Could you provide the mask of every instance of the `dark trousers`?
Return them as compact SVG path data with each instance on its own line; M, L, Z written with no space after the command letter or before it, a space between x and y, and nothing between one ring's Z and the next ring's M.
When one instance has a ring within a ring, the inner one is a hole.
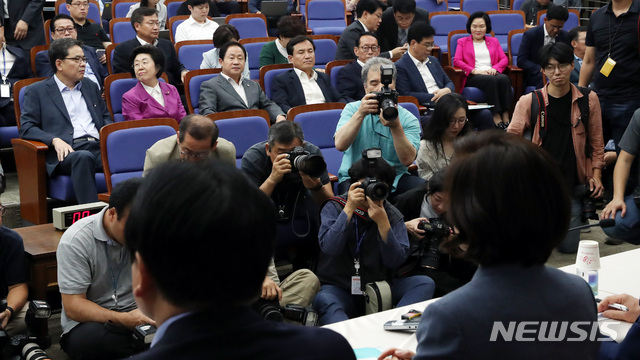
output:
M100 152L100 143L97 141L83 141L72 144L74 152L69 153L56 169L56 174L70 175L72 180L73 186L77 201L80 204L89 203L98 201L97 191L95 179L95 173L102 170L102 164Z
M493 116L488 109L481 109L479 110L470 110L467 115L468 118L472 125L473 129L480 131L482 130L495 129L495 125L493 120ZM420 120L422 131L423 133L431 119L431 114L426 116L421 116Z
M500 114L509 111L511 106L512 91L511 90L511 82L508 76L503 74L498 74L496 75L470 75L467 80L465 86L472 87L476 87L483 91L485 95L488 104L493 105L492 112Z
M0 107L0 127L12 126L16 126L16 120L14 106L13 101L9 101L6 106Z
M624 103L616 103L604 100L600 100L602 119L604 141L605 143L610 139L614 140L618 154L620 150L619 143L634 113L640 106L640 101L631 101Z
M60 340L60 344L63 350L73 359L101 360L120 359L126 358L144 349L138 348L132 337L132 332L124 327L110 324L104 324L92 322L80 323L70 331L62 336Z

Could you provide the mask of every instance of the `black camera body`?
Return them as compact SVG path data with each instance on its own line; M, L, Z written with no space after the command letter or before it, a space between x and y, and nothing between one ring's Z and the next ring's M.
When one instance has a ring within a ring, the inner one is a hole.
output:
M43 350L51 347L51 340L49 335L45 333L41 333L41 329L47 329L47 322L51 314L51 309L47 302L38 300L32 300L29 305L29 308L25 317L25 321L28 331L27 335L8 336L4 331L0 330L0 358L2 358L6 346L10 347L7 351L10 359L19 359L32 360L51 359ZM0 312L5 311L7 306L6 299L0 302Z
M302 147L298 146L288 153L287 159L290 160L293 171L300 171L314 178L320 177L326 170L326 163L322 157L318 155L312 155Z
M384 200L390 195L389 186L381 180L374 177L373 174L378 165L378 159L382 158L381 149L377 148L364 149L361 156L366 160L367 174L368 175L359 187L365 189L365 195L373 200Z
M419 254L420 258L420 266L426 268L437 270L440 264L440 253L439 249L442 239L448 237L451 232L451 228L440 219L438 218L430 218L429 221L420 221L417 228L425 231L425 236L420 245L420 250Z
M133 331L132 336L135 341L135 346L139 349L143 350L148 348L153 340L155 336L157 329L156 327L150 324L142 324L136 326Z
M397 107L398 99L398 91L390 89L389 85L393 82L394 69L392 65L381 65L380 70L381 82L383 85L383 89L377 92L373 92L376 96L379 106L378 111L382 111L384 119L388 121L395 121L398 117L398 111Z
M317 314L312 307L306 307L295 304L288 304L283 307L282 308L277 300L266 300L261 298L254 306L255 308L263 319L278 322L282 322L286 319L291 320L306 326L316 326L318 317Z

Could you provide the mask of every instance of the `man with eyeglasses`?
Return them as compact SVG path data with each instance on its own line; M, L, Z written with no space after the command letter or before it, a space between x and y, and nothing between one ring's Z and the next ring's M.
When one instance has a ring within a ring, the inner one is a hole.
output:
M76 199L80 204L98 201L95 172L102 169L102 163L100 153L99 132L102 127L113 122L111 118L98 86L92 81L84 77L86 61L80 40L65 38L54 41L49 48L49 59L55 74L51 78L33 84L25 89L22 108L20 138L39 141L49 146L45 161L48 174L59 174L70 175Z
M171 136L156 142L152 147L147 150L143 170L143 176L145 176L154 168L165 162L179 159L183 161L196 162L208 158L219 159L234 165L236 164L236 150L234 145L230 142L218 136L219 132L217 125L212 121L204 116L196 114L192 114L183 118L180 123L177 136Z
M105 32L100 24L90 22L87 18L89 10L89 0L66 0L67 5L66 6L69 13L75 24L77 35L77 39L81 40L86 46L89 46L95 49L105 49L112 43L109 37ZM106 56L104 53L99 59L102 64L106 64Z
M547 11L547 15L544 20L544 23L528 30L523 34L521 44L518 51L517 66L524 70L524 88L529 87L542 88L544 84L540 68L539 57L540 49L545 45L556 42L561 42L569 44L569 40L567 32L562 29L568 18L568 12L566 8L552 5Z
M18 47L24 50L29 51L32 47L46 44L43 24L44 22L42 15L45 0L0 0L0 41L6 42L10 45Z
M578 86L579 82L580 70L582 66L583 61L586 49L586 45L585 43L587 28L586 26L576 26L568 32L568 38L570 43L574 50L574 69L571 74L571 80L572 84Z
M91 80L98 85L101 89L103 88L104 80L108 74L107 70L101 63L94 48L83 44L81 47L87 60L85 67L85 77ZM63 14L58 14L51 20L50 25L51 36L53 41L63 38L77 39L77 32L73 20L69 15ZM36 54L35 62L36 64L36 76L41 77L49 77L53 76L54 72L49 61L48 51L46 50Z
M26 326L24 318L28 309L28 288L27 283L28 279L24 260L25 256L23 241L20 235L2 224L2 217L6 212L6 208L0 204L0 250L0 292L0 299L7 299L7 306L6 310L0 313L0 330L3 330L10 336L26 333ZM2 354L1 348L0 355Z
M603 188L601 180L601 170L604 165L604 147L600 103L596 93L585 88L579 88L571 84L570 76L574 67L572 47L564 43L558 42L545 45L540 52L540 57L542 69L549 81L543 88L521 97L517 104L507 132L522 136L526 132L531 132L531 141L546 150L558 163L572 195L571 200L572 212L569 228L582 225L583 201L585 197L597 198L602 196ZM578 249L580 230L569 231L557 248L561 253L575 253ZM532 114L538 104L538 112Z
M393 6L388 8L383 12L382 21L376 33L380 40L381 48L381 52L391 51L398 47L403 47L409 43L407 36L410 25L420 22L420 23L429 24L429 12L421 8L417 8L415 0L393 0Z
M337 80L337 91L350 102L359 100L365 95L365 91L362 85L361 72L363 66L370 58L377 57L380 53L380 49L377 36L371 32L366 32L359 35L355 43L354 52L356 56L356 60L344 66L339 70Z
M112 191L109 200L109 205L97 214L79 220L64 232L57 249L58 284L62 300L61 326L63 332L60 341L61 348L73 359L122 359L142 350L136 346L132 331L136 325L156 324L138 309L132 292L131 259L125 241L124 230L133 201L142 182L142 178L133 178L118 183Z
M140 7L134 11L131 17L131 24L136 32L136 38L128 40L117 45L114 50L112 66L114 73L128 73L130 68L131 63L129 56L135 48L143 45L150 44L159 48L163 53L165 57L165 63L164 71L168 77L169 83L175 86L184 82L184 78L188 70L184 66L179 60L173 44L168 40L159 38L159 22L157 12L154 8Z

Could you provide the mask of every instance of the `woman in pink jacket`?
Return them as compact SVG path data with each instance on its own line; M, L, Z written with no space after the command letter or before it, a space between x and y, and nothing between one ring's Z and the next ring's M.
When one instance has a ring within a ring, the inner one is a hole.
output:
M494 122L497 128L506 129L509 122L508 113L512 103L512 97L511 82L507 75L502 74L508 64L508 60L498 40L493 37L485 37L486 33L491 31L491 22L489 17L485 12L479 11L471 15L466 25L467 31L472 35L458 39L453 65L464 71L463 86L476 87L483 91L486 97L487 103L494 106L491 110L494 116Z

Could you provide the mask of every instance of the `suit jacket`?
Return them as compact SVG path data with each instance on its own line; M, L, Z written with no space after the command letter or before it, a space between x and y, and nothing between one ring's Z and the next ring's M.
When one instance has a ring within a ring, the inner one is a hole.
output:
M149 171L163 163L180 158L180 149L177 142L177 136L171 136L158 141L150 148L146 152L145 160L143 170L143 176L148 175ZM236 166L236 149L232 142L218 136L216 150L212 151L209 157L213 159L219 159L235 166Z
M21 48L7 45L6 50L17 58L7 76L7 80L11 85L11 98L0 98L0 107L3 107L12 102L13 96L13 86L17 81L33 77L33 75L30 64L29 53ZM2 70L1 66L0 70Z
M140 81L130 90L123 95L122 102L122 114L126 120L135 120L155 118L172 118L179 122L186 116L186 112L183 106L179 93L175 87L160 80L159 85L165 102L165 106L160 105L144 88Z
M275 78L272 87L272 99L284 112L288 112L292 107L306 105L305 95L299 78L293 69L280 74ZM316 72L317 76L317 82L324 96L326 102L341 102L345 103L346 101L331 84L330 78L326 73Z
M376 34L380 42L381 52L391 51L399 45L397 44L398 38L398 26L393 13L393 8L389 7L383 12L381 24L376 32ZM416 8L415 15L412 24L418 22L425 22L429 25L429 13L427 10L420 8Z
M570 76L570 82L575 85L578 86L579 80L579 76L581 67L581 63L579 59L574 56L574 68Z
M589 326L581 325L587 334L591 332L591 322L597 322L596 303L590 288L586 282L578 277L544 265L536 265L526 268L519 265L498 265L490 267L480 266L470 282L429 305L422 316L416 335L418 343L416 354L412 360L440 359L596 359L600 345L597 339L578 341L537 341L538 333L524 333L522 337L536 341L517 341L518 331L510 342L508 336L493 330L502 326L508 330L512 321L518 326L524 321L537 322L567 322L571 323L575 321L590 322ZM539 329L541 336L547 335L552 324L543 333L542 326L528 325L527 329ZM567 338L576 339L580 334L567 329ZM496 341L489 341L495 331ZM556 323L558 330L561 325Z
M356 41L360 35L365 32L363 25L357 20L351 23L343 32L340 37L337 50L336 51L335 60L356 59L355 54L353 50L355 46ZM386 58L390 58L390 54L387 52L381 52L380 57Z
M362 70L362 66L355 60L341 68L338 74L337 81L337 91L349 102L361 100L364 96L365 92L361 74Z
M158 38L157 46L163 53L165 57L164 72L166 72L169 80L169 83L175 86L181 82L181 73L187 69L181 64L176 53L173 45L169 40ZM113 61L113 69L114 73L128 73L131 66L129 59L130 54L132 53L133 49L142 45L136 38L118 44L114 50Z
M164 335L147 351L131 357L132 360L152 359L180 359L184 360L199 359L225 359L229 360L252 359L272 360L281 359L295 359L316 360L333 359L356 360L355 355L351 347L343 337L332 330L313 327L303 327L264 320L247 307L195 312L177 320L168 326Z
M261 50L259 63L260 67L267 65L276 64L287 64L289 60L279 52L275 42L276 40L269 42L265 43Z
M524 81L525 86L534 86L537 88L542 88L544 84L542 78L541 67L538 59L539 53L544 44L544 24L542 24L526 31L523 35L518 53L517 63L519 68L523 69L525 78ZM556 41L564 42L570 45L567 32L562 29L556 38Z
M465 72L462 77L462 86L463 88L468 77L475 66L475 53L472 36L470 34L469 36L458 39L453 63L455 67L459 67ZM501 73L505 70L508 65L508 59L503 51L498 39L486 35L485 39L486 45L489 51L492 67Z
M101 85L101 88L104 84L104 79L109 75L106 67L101 64L97 56L95 48L83 45L82 48L87 61ZM50 64L48 54L48 50L46 50L37 54L35 59L37 76L40 77L50 77L54 75L54 72Z
M419 103L423 104L431 101L433 94L429 93L421 75L407 51L396 63L396 67L398 72L397 79L397 89L400 95L405 95L417 97ZM436 57L429 56L427 67L431 73L440 89L447 87L453 92L455 92L455 87L453 83L444 71Z
M51 148L53 138L59 138L72 146L74 129L60 91L54 78L50 78L33 84L25 89L20 124L20 137L24 139L39 141L51 147L48 152L46 156L46 165L49 175L53 172L59 163L55 149ZM107 107L96 84L87 78L82 78L81 92L91 116L92 120L98 131L105 125L112 123Z
M600 360L629 360L636 359L640 353L640 324L637 319L633 324L622 342L618 343L615 341L603 341L601 345L599 357Z
M26 37L22 40L11 44L18 46L23 49L29 51L32 47L46 44L45 40L44 21L42 16L45 0L10 0L8 3L8 10L11 27L4 29L5 33L14 32L16 24L21 20L28 24L28 29ZM4 5L6 0L0 0L0 24L4 25L5 21L4 16Z
M202 83L199 100L199 114L206 115L213 113L236 110L255 109L264 109L269 113L271 120L274 124L278 115L285 115L279 106L268 98L257 82L246 79L241 80L244 88L249 107L245 103L228 81L221 75L213 78Z

